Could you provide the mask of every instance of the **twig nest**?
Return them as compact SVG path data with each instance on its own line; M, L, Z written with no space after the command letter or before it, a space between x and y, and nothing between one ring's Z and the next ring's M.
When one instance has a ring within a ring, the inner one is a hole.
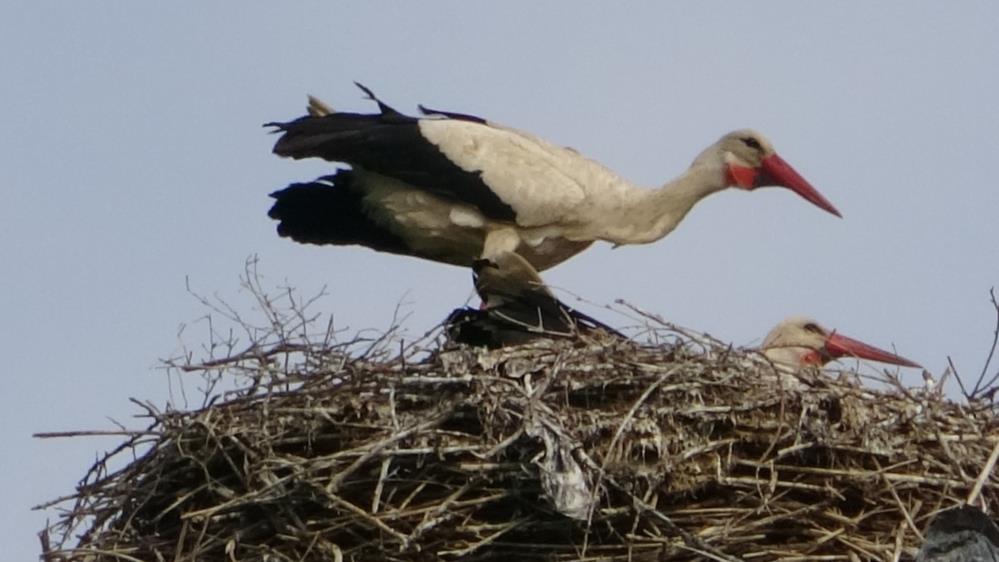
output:
M854 373L781 372L757 354L671 333L666 344L652 346L607 340L567 340L496 351L430 348L422 360L361 357L306 341L279 351L263 349L193 368L242 378L249 386L201 409L148 413L153 422L85 476L62 519L52 529L48 560L556 560L888 560L913 556L931 515L964 499L999 439L996 413L989 404L958 404L932 394L895 387L878 390L860 385ZM981 494L987 504L997 505L996 476L989 474Z

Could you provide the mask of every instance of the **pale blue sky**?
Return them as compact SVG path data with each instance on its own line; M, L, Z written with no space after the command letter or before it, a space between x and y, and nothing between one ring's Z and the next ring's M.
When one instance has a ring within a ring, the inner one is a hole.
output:
M487 116L576 148L635 181L653 186L678 175L700 150L731 129L753 126L769 136L783 156L844 212L840 221L786 191L722 192L699 205L673 235L653 245L612 250L602 245L545 274L547 281L602 304L620 297L681 324L741 345L753 345L776 322L789 314L808 314L848 334L900 352L939 373L950 355L966 375L981 369L995 323L987 291L999 282L999 196L994 172L999 161L999 4L992 2L689 3L671 8L660 2L466 2L338 2L153 4L121 2L100 3L9 2L0 7L4 146L0 154L0 258L5 265L1 295L5 391L2 396L5 558L28 560L39 550L35 533L52 514L28 511L32 505L69 492L97 453L114 440L32 440L33 431L112 428L109 417L137 427L130 396L164 404L168 388L156 360L176 352L178 327L205 312L185 291L185 276L197 290L251 306L237 285L246 257L257 253L265 280L313 293L326 284L330 293L318 306L352 329L384 327L405 297L409 332L420 335L471 295L470 275L458 268L352 248L308 248L277 237L267 214L270 191L329 172L324 163L283 161L269 154L274 139L259 124L299 116L309 92L342 109L371 110L351 81L360 80L402 111L418 104ZM586 310L614 324L625 321L598 309ZM196 345L201 328L185 334Z

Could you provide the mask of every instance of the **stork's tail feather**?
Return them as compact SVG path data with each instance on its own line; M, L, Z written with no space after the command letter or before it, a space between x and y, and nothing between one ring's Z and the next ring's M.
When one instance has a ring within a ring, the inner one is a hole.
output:
M279 221L277 229L280 236L289 237L300 243L345 245L360 244L379 251L406 253L408 249L404 241L390 230L368 217L362 205L362 192L352 188L353 174L350 170L340 170L334 175L322 177L312 182L295 184L271 194L275 201L268 214L272 218Z
M385 103L374 94L372 90L360 83L356 81L353 83L371 100L376 102L380 110L383 115L402 115L402 113Z

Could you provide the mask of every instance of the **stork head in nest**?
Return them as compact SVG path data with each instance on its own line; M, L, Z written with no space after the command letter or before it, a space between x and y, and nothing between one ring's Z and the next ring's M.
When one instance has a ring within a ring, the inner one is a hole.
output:
M827 329L814 320L806 317L791 317L783 321L771 330L764 340L760 350L773 362L798 367L810 365L821 366L831 361L844 357L851 357L876 361L907 367L920 367L917 363L895 354Z

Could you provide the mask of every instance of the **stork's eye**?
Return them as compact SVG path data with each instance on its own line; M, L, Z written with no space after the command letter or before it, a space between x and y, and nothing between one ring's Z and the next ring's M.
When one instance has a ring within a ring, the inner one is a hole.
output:
M756 138L750 137L744 137L740 139L745 145L755 150L761 150L762 148L761 144Z
M814 333L821 335L824 335L824 332L820 326L814 323L806 323L803 328L806 331Z

